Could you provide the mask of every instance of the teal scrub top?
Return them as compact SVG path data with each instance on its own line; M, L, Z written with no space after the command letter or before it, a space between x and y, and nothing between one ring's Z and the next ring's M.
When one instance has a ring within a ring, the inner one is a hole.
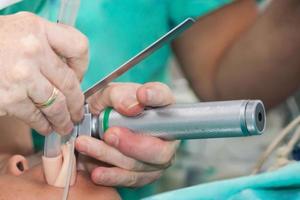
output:
M90 42L90 64L88 70L82 83L82 90L86 89L107 74L131 57L150 44L173 27L188 17L192 17L196 18L218 8L232 0L131 0L88 0L86 1L81 1L81 4L76 24L76 27L88 37ZM159 81L168 83L169 79L167 64L171 54L170 46L165 46L159 50L150 57L128 72L117 80L120 81L144 83L150 81ZM59 5L59 1L55 0L25 0L20 3L14 5L6 9L2 10L0 14L7 14L16 12L22 10L26 10L34 12L55 22Z
M86 89L116 68L125 61L139 52L173 27L188 17L197 18L231 2L233 0L86 0L82 0L79 11L76 23L76 27L88 37L90 48L90 64L82 83L82 90ZM151 81L169 82L169 73L167 65L168 59L172 56L170 46L166 45L137 66L124 74L116 81L145 83ZM25 0L0 11L1 15L14 13L20 11L28 11L37 13L39 15L52 21L56 21L59 4L57 0ZM123 199L128 199L132 200L141 198L152 194L154 192L146 188L128 190L120 189ZM43 138L37 134L33 134L34 145L36 149L41 150L43 146Z
M300 163L299 162L293 162L277 170L262 173L257 175L253 175L218 181L202 184L160 194L143 199L144 200L180 200L184 199L193 200L217 200L221 199L232 200L300 200Z

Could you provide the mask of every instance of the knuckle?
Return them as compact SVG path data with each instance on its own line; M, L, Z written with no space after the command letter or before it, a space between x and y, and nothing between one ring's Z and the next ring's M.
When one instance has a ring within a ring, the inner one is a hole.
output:
M40 25L40 21L41 23L40 17L39 17L33 13L24 11L20 11L22 12L18 12L16 15L20 18L22 23L28 27L30 27L31 30L38 30L38 29Z
M141 162L137 161L133 162L133 163L130 170L137 170L141 171L145 169L145 164Z
M28 65L24 65L16 64L15 66L11 68L11 69L7 74L8 81L13 83L26 82L31 80L33 76L32 77L33 72L32 71Z
M127 170L132 170L130 171L138 170L142 170L144 167L144 165L140 162L136 160L132 160L128 161L127 158L124 158L124 161L122 162L126 163L127 167Z
M22 32L24 32L27 34L23 34L19 37L17 41L19 44L21 48L20 49L23 54L24 58L28 57L31 58L44 50L42 40L43 42L43 36L40 34L44 31L43 30L42 22L39 17L35 15L30 13L25 12L23 13L19 13L21 19L18 23Z
M114 96L114 94L117 94L120 88L121 87L115 86L117 85L113 85L108 88L107 89L108 94L111 94L109 95Z
M129 174L127 177L127 181L126 186L131 187L135 187L138 183L138 175L137 177L136 173L131 173L133 174Z
M24 11L22 11L13 15L14 19L14 26L12 26L16 31L16 28L18 28L17 30L21 32L33 33L37 34L38 32L39 34L42 29L43 25L41 18L33 13Z
M127 93L131 93L130 92L127 88L122 85L112 84L114 85L110 85L105 91L107 95L108 94L112 100L117 100L121 101L121 100L123 97L125 92L125 96L129 94ZM120 98L121 96L122 98Z
M0 90L1 95L2 93L0 100L0 107L6 110L15 110L15 108L21 104L22 104L28 99L27 92L19 87L17 89L16 86L13 86L9 89L11 90Z
M32 112L34 113L31 113L28 120L30 124L35 124L39 122L43 116L41 112L37 109L36 109ZM44 126L39 127L42 129L43 127Z
M105 92L112 93L114 91L115 91L119 88L120 84L112 83L110 84L107 85L107 86L102 89L102 92L107 91Z
M40 23L36 22L27 22L26 20L27 25L21 25L25 27L22 27L22 29L25 29L26 34L21 35L18 39L17 41L20 46L20 50L21 54L24 58L39 59L35 57L42 52L44 48L43 49L43 45L40 33L41 31L38 25Z
M100 95L99 93L94 95L88 99L89 109L90 112L94 114L97 113L98 113L104 109L105 105L104 106L100 99L100 97L99 99Z
M67 91L68 92L74 91L75 90L79 88L79 83L76 82L78 82L77 78L75 74L72 70L68 70L66 75L64 79L64 81L62 85L63 90Z
M73 78L68 78L68 80L66 80L63 87L64 89L65 90L69 92L74 91L76 88L77 90L77 85L74 80L73 82L72 79Z
M2 100L4 100L4 104L10 106L18 105L21 104L26 101L27 97L28 98L26 93L27 92L19 90L21 91L19 91L14 93L15 94L10 93L10 95L4 95L7 97Z
M82 55L88 54L89 48L89 43L88 39L85 35L80 33L80 35L78 41L76 43L76 48L79 54Z
M32 58L36 56L42 52L43 48L41 43L39 39L35 36L31 34L32 35L26 36L26 37L22 39L22 45L23 53L24 57L28 58Z

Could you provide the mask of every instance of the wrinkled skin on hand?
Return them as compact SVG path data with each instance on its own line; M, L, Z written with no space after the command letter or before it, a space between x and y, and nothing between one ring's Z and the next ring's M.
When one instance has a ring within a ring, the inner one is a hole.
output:
M62 24L52 23L41 18L31 13L25 12L21 12L13 15L0 16L0 72L1 76L0 81L0 116L10 115L22 120L42 134L47 134L54 130L61 134L69 134L73 127L73 122L79 122L83 116L83 109L84 97L80 87L80 82L87 67L88 61L88 42L86 37L74 28ZM58 89L57 97L53 103L47 107L41 108L35 104L46 103L53 93L54 88Z

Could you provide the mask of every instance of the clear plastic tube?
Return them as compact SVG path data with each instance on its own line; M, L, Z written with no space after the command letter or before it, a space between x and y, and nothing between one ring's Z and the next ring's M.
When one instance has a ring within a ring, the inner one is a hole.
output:
M51 133L51 134L45 137L44 152L44 156L47 157L55 157L59 155L61 150L61 136L58 134L54 132Z
M80 4L80 0L61 0L61 3L57 22L72 26L74 26L79 8ZM44 154L45 157L55 157L59 155L60 154L60 150L61 144L62 139L60 135L54 132L49 135L45 137Z
M80 0L61 0L61 4L59 13L58 18L58 22L61 23L72 26L74 26L76 19L80 4Z

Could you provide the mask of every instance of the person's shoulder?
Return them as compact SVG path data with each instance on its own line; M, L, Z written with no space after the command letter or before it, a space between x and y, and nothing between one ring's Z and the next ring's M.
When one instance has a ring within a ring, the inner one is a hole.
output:
M0 15L4 15L13 14L21 11L25 11L29 12L38 13L43 7L47 6L46 0L35 1L29 0L8 0L4 1L0 1Z

